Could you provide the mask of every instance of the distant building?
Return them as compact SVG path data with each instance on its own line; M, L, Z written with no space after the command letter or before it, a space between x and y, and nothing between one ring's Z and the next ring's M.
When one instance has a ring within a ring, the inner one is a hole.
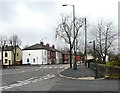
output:
M63 61L63 62L65 61L69 61L67 62L70 63L70 53L68 52L64 52L63 56L64 54ZM78 52L76 55L76 60L78 63L81 59L80 54ZM74 54L72 52L72 62L74 62Z

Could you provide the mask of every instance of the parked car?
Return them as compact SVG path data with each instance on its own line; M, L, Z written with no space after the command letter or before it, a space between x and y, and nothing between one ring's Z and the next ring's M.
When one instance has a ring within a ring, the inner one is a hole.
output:
M68 61L64 61L64 64L68 64Z

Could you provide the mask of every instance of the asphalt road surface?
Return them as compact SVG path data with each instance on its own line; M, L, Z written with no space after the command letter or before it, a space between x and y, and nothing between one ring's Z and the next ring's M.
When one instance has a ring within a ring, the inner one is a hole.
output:
M25 93L28 91L30 92L37 91L44 91L48 92L53 91L87 91L83 93L90 93L92 93L89 91L96 91L93 93L98 93L98 91L104 93L116 93L117 90L118 92L119 85L118 80L74 80L63 78L58 75L58 72L62 70L62 69L66 69L70 66L67 64L58 65L51 65L33 66L23 66L10 69L4 69L0 75L1 78L2 76L2 83L0 80L0 82L2 85L1 87L0 85L0 90L3 91L26 91ZM82 93L84 92L79 92Z

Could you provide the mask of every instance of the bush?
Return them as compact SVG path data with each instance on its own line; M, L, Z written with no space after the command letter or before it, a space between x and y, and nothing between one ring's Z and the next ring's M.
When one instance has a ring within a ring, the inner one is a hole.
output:
M106 62L106 65L109 66L120 66L120 62L116 61L117 62Z
M106 64L106 62L96 62L99 64Z
M116 66L113 66L114 63L115 65L119 62L108 62L105 64L97 64L98 77L103 77L107 79L120 79L120 67ZM94 63L90 63L90 67L94 70ZM108 67L108 65L109 65L109 66ZM111 65L112 65L112 66L111 67Z

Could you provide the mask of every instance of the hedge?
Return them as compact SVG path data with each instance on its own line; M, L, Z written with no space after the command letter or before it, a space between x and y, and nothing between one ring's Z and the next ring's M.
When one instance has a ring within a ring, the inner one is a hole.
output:
M97 67L98 77L103 77L111 79L120 79L120 67L118 66L108 66L104 64L97 64L96 67ZM94 71L94 63L90 63L90 69L91 67Z

